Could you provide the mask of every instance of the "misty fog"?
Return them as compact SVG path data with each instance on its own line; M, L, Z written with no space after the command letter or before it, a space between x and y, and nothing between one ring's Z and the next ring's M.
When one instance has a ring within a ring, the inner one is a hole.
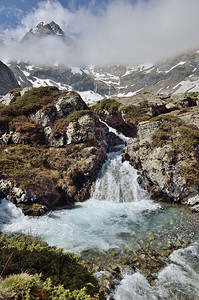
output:
M60 3L56 1L43 1L31 12L23 18L20 25L14 29L4 31L5 41L6 46L0 49L0 59L5 61L14 60L23 60L33 63L37 63L51 64L56 63L74 66L83 66L93 64L101 65L112 64L127 64L133 66L143 63L154 63L177 55L190 50L199 48L199 20L198 16L199 6L199 0L145 0L132 3L129 1L113 1L104 8L95 13L88 9L80 8L76 11L72 12L62 7ZM42 21L49 24L52 20L59 24L66 34L75 40L76 46L70 48L60 39L53 37L49 37L25 44L19 43L27 31Z

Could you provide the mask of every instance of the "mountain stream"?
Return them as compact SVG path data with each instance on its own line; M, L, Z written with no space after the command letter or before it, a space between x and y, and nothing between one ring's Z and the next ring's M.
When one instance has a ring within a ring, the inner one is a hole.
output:
M105 290L107 299L123 300L178 299L199 299L199 250L198 235L199 219L198 215L193 215L187 208L155 202L149 199L147 195L141 188L137 182L137 171L127 162L122 162L121 154L124 146L120 146L116 152L110 153L93 188L92 197L88 200L74 205L68 208L49 212L46 216L32 217L24 216L22 212L11 203L4 199L0 202L0 231L10 233L22 233L37 236L51 245L55 245L67 251L77 253L90 269L96 273L103 285L109 284L109 289Z

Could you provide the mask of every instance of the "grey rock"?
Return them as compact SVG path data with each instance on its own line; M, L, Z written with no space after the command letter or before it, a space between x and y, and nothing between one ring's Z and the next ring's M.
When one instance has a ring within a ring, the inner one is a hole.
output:
M12 136L12 140L14 144L16 144L20 143L21 136L20 132L15 132L17 133L13 133Z
M28 91L32 89L32 87L26 87L22 89L20 93L21 93L21 97L22 96Z
M158 120L160 121L151 122L147 121L143 122L140 122L138 126L138 133L140 141L141 144L145 142L150 140L154 132L158 129L162 122L162 121Z
M67 128L67 133L66 131L67 139L67 144L75 143L86 142L93 140L96 138L95 131L96 127L95 125L95 121L92 117L88 115L85 115L81 117L78 119L77 125L76 123L75 127L73 122L70 122Z
M194 205L194 206L190 208L193 213L199 213L199 205Z
M60 117L66 116L71 113L77 110L83 110L88 109L87 105L85 103L77 93L73 92L69 92L68 94L60 98L59 99L56 104L57 114Z
M0 99L0 104L8 105L16 100L16 95L12 93L7 93L5 96Z

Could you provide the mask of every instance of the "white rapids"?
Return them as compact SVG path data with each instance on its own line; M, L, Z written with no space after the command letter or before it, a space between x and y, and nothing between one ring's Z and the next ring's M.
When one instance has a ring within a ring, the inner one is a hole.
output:
M123 162L121 157L122 147L116 152L110 153L106 162L103 166L100 174L93 189L92 196L89 200L81 203L77 203L67 209L53 211L42 217L32 217L24 216L20 209L16 208L13 204L4 199L0 203L0 231L11 234L16 233L22 233L37 236L50 244L81 255L82 252L91 250L105 252L111 249L120 249L124 248L135 249L143 245L148 238L152 235L163 241L174 236L177 238L182 238L186 235L191 237L192 245L185 249L181 249L176 251L169 257L167 266L158 274L155 286L151 286L145 277L139 273L139 270L131 274L127 273L112 295L113 299L118 300L135 300L184 299L188 300L199 299L199 280L198 243L189 227L192 217L188 215L183 211L178 209L168 209L150 200L137 182L137 173L128 162ZM186 233L186 229L191 232Z

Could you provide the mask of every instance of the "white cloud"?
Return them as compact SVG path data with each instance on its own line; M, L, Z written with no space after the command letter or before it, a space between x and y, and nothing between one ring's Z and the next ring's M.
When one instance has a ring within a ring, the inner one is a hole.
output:
M67 64L85 65L86 64L101 64L114 63L135 65L144 62L155 62L178 54L199 47L199 20L198 16L199 6L199 0L151 0L145 1L139 0L135 5L129 1L113 1L104 9L94 14L92 5L88 10L81 8L72 12L66 9L57 1L52 1L48 0L39 3L38 7L22 19L21 25L16 30L12 31L7 30L5 33L19 39L32 27L36 25L41 21L50 22L53 20L60 25L67 34L78 37L76 49L69 53L67 48L60 42L58 46L54 44L49 40L45 43L42 42L24 49L20 46L10 47L6 49L7 58L9 55L18 59L30 59L33 61L49 62L56 61Z

